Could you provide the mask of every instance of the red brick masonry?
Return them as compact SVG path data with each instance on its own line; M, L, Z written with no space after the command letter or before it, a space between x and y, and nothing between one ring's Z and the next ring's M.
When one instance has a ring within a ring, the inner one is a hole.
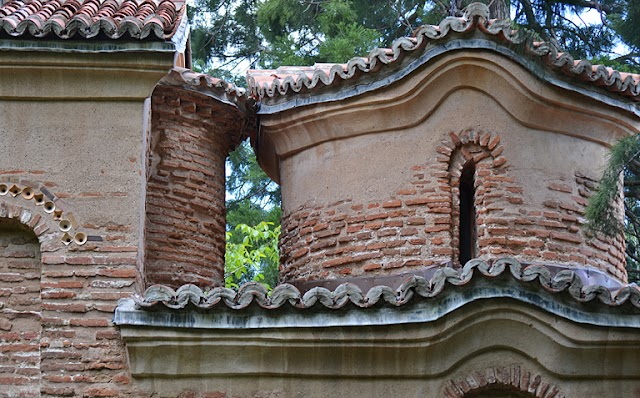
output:
M536 375L524 369L519 365L509 365L511 366L493 367L488 367L485 369L473 372L465 377L461 377L451 380L445 385L444 394L444 398L463 398L467 393L474 392L499 392L503 394L506 392L521 392L528 393L537 398L563 398L564 394L560 391L558 387L545 381L540 375Z
M81 246L75 243L65 244L55 215L46 212L43 204L38 205L35 200L6 194L0 203L0 293L2 305L0 309L0 397L96 397L119 396L123 390L131 390L124 347L117 330L111 321L118 299L132 296L135 282L137 246L127 245L131 240L129 227L110 223L99 225L74 221L75 227L87 232L92 239ZM0 170L2 182L10 181L23 188L28 185L39 195L45 192L54 200L57 208L63 209L60 197L79 201L99 197L118 198L115 192L82 192L72 195L60 190L54 182L32 183L35 179L47 178L40 170Z
M499 135L494 132L467 130L458 134L450 132L436 150L432 160L412 166L410 184L382 199L359 204L347 199L326 205L302 207L286 214L283 220L281 277L283 281L330 279L346 276L394 274L420 267L452 261L458 264L459 182L462 166L471 159L475 164L475 201L477 220L477 257L485 259L513 256L521 260L593 266L621 279L626 278L623 239L588 238L582 230L584 209L595 180L577 171L573 180L551 182L540 188L554 192L555 197L562 196L563 200L545 201L542 206L531 203L523 196L523 183L511 176L509 163Z
M162 284L175 287L189 283L205 286L223 282L225 239L225 158L242 132L242 120L233 119L234 114L225 110L226 105L197 93L180 92L173 88L158 86L152 97L152 129L149 156L146 213L146 258L144 274L147 285Z

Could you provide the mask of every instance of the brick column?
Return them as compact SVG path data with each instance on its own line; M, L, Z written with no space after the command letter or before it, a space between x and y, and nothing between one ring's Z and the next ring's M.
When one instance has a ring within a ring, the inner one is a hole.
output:
M225 159L229 152L239 141L245 122L245 116L234 107L206 95L173 87L157 86L152 97L152 116L151 137L148 153L144 277L146 286L160 284L175 287L189 283L204 286L223 283L225 240Z

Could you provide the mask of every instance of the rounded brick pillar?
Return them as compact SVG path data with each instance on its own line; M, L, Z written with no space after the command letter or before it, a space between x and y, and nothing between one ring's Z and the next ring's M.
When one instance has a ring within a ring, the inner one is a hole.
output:
M160 284L176 287L186 284L205 286L224 284L225 220L225 160L229 152L240 140L247 117L235 107L208 96L174 87L158 86L152 95L152 120L147 169L147 177L144 274L145 285Z

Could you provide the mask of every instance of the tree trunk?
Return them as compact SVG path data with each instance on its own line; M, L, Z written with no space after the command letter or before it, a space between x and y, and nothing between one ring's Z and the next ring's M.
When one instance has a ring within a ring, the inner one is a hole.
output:
M489 5L489 19L510 19L510 6L511 0L465 0L467 1L459 0L450 0L450 8L449 12L450 16L463 16L463 8L467 5L474 2L478 2Z
M482 3L488 3L489 9L489 15L491 19L510 19L510 0L494 0L486 1L486 0Z

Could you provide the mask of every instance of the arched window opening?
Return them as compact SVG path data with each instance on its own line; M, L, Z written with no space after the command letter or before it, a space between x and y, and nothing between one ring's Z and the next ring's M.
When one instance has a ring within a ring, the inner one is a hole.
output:
M476 256L476 222L475 199L475 183L474 179L475 173L475 165L473 161L468 161L463 167L460 179L459 196L459 201L460 205L459 212L460 216L459 235L459 259L462 266L468 261Z

